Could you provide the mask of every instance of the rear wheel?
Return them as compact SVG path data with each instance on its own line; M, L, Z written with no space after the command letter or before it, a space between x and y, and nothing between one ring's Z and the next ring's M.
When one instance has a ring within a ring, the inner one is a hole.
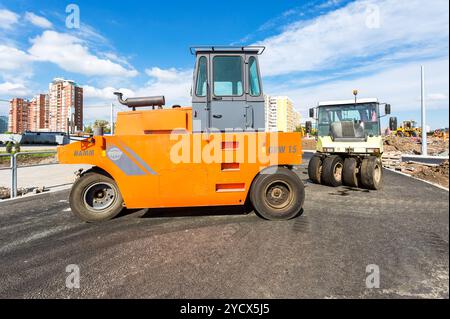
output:
M322 159L320 156L314 155L309 162L308 169L308 171L309 179L313 182L320 185L321 181L322 163Z
M298 176L290 170L286 168L278 168L274 174L260 174L255 179L250 190L250 200L254 208L259 215L266 219L273 220L285 220L293 218L299 214L303 205L305 197L304 185Z
M323 184L330 186L336 187L342 185L342 181L343 161L341 157L337 155L332 155L325 158L322 165L322 170L321 179Z
M70 206L73 213L83 220L89 222L97 222L111 219L120 213L123 208L123 200L117 185L113 179L107 176L94 172L83 174L74 184L70 194Z
M349 157L344 160L343 173L343 184L347 186L354 187L358 187L358 163L356 159L352 157Z
M361 166L361 182L363 186L369 189L373 190L377 190L381 188L383 176L381 160L374 156L370 156L370 157L363 159Z

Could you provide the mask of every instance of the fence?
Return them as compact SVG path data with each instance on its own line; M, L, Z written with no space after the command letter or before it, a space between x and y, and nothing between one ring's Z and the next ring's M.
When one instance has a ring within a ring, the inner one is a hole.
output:
M24 152L20 152L13 154L0 154L0 157L10 157L10 167L0 167L0 170L11 170L11 183L10 198L14 198L17 197L17 172L19 167L21 168L37 166L41 166L54 165L54 163L27 165L18 166L18 160L17 162L18 157L22 155L45 154L56 154L56 150L51 150L47 151L38 151Z

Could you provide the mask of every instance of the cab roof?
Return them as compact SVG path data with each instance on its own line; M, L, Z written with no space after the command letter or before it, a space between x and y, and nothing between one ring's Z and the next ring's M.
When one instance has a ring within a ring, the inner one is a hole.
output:
M346 105L355 104L355 100L353 99L349 99L351 100L343 100L327 101L319 102L318 104L319 108L321 106L329 106L342 105ZM356 100L356 104L373 103L378 103L378 99L376 98L362 98Z
M218 46L210 45L208 46L204 45L202 46L194 46L190 47L190 50L191 54L208 53L243 53L251 53L260 55L264 52L265 48L264 46Z

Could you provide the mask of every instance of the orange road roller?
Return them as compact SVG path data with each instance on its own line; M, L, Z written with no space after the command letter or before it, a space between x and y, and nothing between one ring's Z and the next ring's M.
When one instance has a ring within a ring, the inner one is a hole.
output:
M71 210L84 221L93 222L108 220L119 214L122 209L163 208L209 206L230 206L250 204L261 217L271 220L285 220L297 216L301 211L305 199L304 185L292 168L302 162L301 133L265 132L265 120L264 99L258 57L264 51L264 47L202 47L190 48L196 59L193 79L191 107L172 106L163 108L165 100L164 96L124 98L120 92L115 93L120 103L129 107L130 111L117 113L115 135L103 135L98 129L91 137L58 148L58 159L61 164L90 164L92 168L80 173L71 190L70 197Z

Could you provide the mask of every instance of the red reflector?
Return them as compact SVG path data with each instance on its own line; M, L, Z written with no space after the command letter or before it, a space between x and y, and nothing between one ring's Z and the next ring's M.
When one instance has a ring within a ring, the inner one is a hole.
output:
M238 170L239 168L239 163L222 163L221 166L221 170Z
M222 142L222 149L237 149L239 145L239 143L235 141L231 141L233 142Z
M240 191L244 191L245 189L245 183L228 183L226 184L216 184L216 191L219 192L225 192Z

